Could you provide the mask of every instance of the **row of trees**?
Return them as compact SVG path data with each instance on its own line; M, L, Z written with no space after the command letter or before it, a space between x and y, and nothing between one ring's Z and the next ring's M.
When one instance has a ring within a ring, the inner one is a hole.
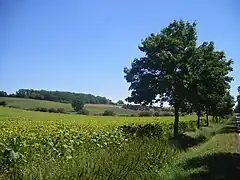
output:
M144 105L151 105L155 103L159 103L168 102L174 109L174 136L178 135L179 111L194 111L198 116L198 126L200 126L200 116L205 112L207 120L209 114L216 118L231 113L234 103L233 97L229 94L230 82L234 79L228 75L232 68L233 61L227 59L224 52L216 50L213 42L204 42L198 46L197 41L196 22L193 23L180 20L171 23L158 34L152 34L142 41L139 50L145 55L139 58L135 58L132 63L130 68L125 67L124 69L126 82L130 83L131 96L126 99L126 101Z
M105 97L97 96L95 96L90 94L76 93L71 92L55 91L40 90L26 89L19 89L16 93L8 95L6 92L2 91L0 91L0 97L9 97L28 98L41 100L45 100L52 101L66 103L72 103L74 100L79 99L85 103L96 104L110 104L113 102Z
M238 88L238 93L239 95L237 97L237 104L235 110L236 113L240 113L240 85Z

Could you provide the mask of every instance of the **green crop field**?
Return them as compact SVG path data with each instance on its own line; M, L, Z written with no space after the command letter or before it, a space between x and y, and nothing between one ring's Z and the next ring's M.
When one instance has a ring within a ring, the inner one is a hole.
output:
M171 124L173 123L173 117L169 116L170 117L130 117L94 116L89 116L69 114L57 114L40 112L28 111L12 108L0 107L0 117L1 123L4 127L9 121L9 125L16 128L24 128L26 125L26 128L31 129L30 125L31 126L37 126L41 124L48 128L48 124L64 125L64 127L70 126L75 129L95 129L93 130L110 129L115 128L123 125L134 124L160 124L164 123ZM179 118L183 122L195 120L197 118L194 116L185 116Z
M12 172L8 169L16 166L16 171L20 169L21 173L15 173L15 179L42 179L59 179L63 175L68 179L72 173L76 175L79 173L72 171L83 171L82 174L83 179L93 178L94 174L98 173L102 174L99 179L116 179L124 170L124 166L120 163L131 163L126 165L130 167L136 162L135 158L141 158L138 168L145 164L158 153L163 153L167 156L171 157L175 151L169 148L162 142L153 138L145 139L138 139L138 137L121 129L124 125L128 127L134 127L137 133L143 134L155 132L159 137L163 137L168 134L172 134L173 121L173 117L129 117L89 116L69 114L62 114L28 111L19 109L4 107L0 107L0 179L3 172L5 180ZM181 118L180 129L184 131L195 126L195 116L186 116ZM109 178L107 171L114 171L113 177ZM130 177L136 177L132 173ZM170 160L168 157L164 162ZM139 132L136 128L140 128ZM119 160L119 163L114 162ZM152 155L146 153L153 153ZM163 161L161 156L161 162ZM134 153L134 155L129 154Z
M106 110L111 110L115 112L117 114L123 115L126 114L124 115L138 114L138 111L134 110L121 108L121 106L112 105L96 104L86 104L85 107L91 112L97 113L101 113L105 111Z
M90 116L29 111L19 109L4 107L0 107L0 179L68 179L147 179L166 179L179 172L172 170L172 166L174 167L179 158L183 159L188 152L182 151L170 145L168 140L172 134L173 126L173 117L130 117ZM179 132L186 132L195 128L196 120L195 116L180 117ZM207 134L216 134L206 130L200 135L200 131L192 132L194 138L197 134L201 138ZM222 125L216 125L217 129L221 129ZM190 150L189 154L193 153Z
M55 102L51 101L40 100L30 99L19 98L7 97L0 97L0 101L6 101L9 107L10 106L11 106L23 109L35 108L39 107L44 108L61 108L65 109L66 112L71 112L73 111L73 107L72 109L71 104ZM139 112L137 111L136 111L128 109L124 109L119 106L114 105L102 104L86 104L85 106L87 110L91 113L102 113L106 110L111 110L115 112L117 114L136 114Z
M73 110L71 106L71 104L62 103L50 101L41 100L29 99L20 98L8 97L0 97L0 101L6 101L8 106L12 106L17 107L24 109L40 107L45 108L63 108L67 111L71 111Z

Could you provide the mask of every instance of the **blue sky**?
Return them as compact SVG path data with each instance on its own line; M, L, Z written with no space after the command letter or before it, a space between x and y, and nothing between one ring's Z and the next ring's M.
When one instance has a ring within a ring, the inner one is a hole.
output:
M237 86L240 85L240 50L240 28L239 13L240 3L238 0L203 0L199 1L187 0L170 1L150 0L130 0L123 0L119 1L105 0L0 0L0 88L8 92L14 92L20 88L26 88L69 91L89 93L105 96L113 100L124 99L129 95L128 88L129 85L125 82L123 70L124 66L129 66L134 57L138 57L140 54L137 47L141 40L151 33L157 33L175 19L180 19L192 21L196 20L198 24L198 29L199 44L203 41L214 41L217 48L226 52L228 58L232 58L235 62L234 66L234 72L230 74L236 79L232 84L232 96L237 94Z

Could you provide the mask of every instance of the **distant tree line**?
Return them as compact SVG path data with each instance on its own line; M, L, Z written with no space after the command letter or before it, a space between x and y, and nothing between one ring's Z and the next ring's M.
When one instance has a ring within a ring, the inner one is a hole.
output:
M240 87L239 85L238 90L239 95L237 97L237 104L235 110L236 113L240 113Z
M45 100L58 102L65 103L71 103L75 101L76 99L80 99L82 101L86 104L112 104L112 101L106 98L107 97L95 96L91 94L77 93L72 92L56 91L39 90L27 89L19 89L16 93L10 94L9 95L5 92L4 91L0 91L0 97L10 97L25 98L41 100Z
M1 91L0 92L0 97L7 97L8 96L7 92Z

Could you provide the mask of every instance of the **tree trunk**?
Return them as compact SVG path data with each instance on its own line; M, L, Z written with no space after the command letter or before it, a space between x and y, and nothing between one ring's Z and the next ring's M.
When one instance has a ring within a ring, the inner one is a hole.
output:
M208 113L206 111L206 125L208 128L209 124Z
M199 110L197 113L198 120L197 118L197 126L199 130L200 127L200 116L201 114Z
M180 108L176 107L174 109L174 137L177 137L179 133L178 131L179 119L179 109Z
M200 117L201 116L197 115L198 117L197 124L198 130L200 127Z

